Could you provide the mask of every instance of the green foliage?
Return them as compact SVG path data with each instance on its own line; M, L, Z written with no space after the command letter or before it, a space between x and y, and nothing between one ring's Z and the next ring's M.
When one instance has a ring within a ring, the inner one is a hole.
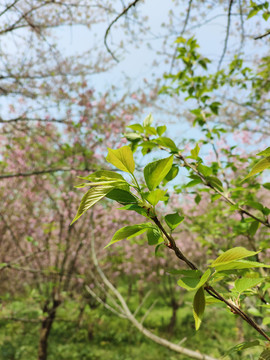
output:
M193 304L193 313L195 321L195 327L197 331L200 327L205 308L205 296L203 287L200 287L197 291L194 297Z
M120 170L124 171L125 172L133 173L135 169L135 163L134 161L132 152L130 147L128 146L124 146L119 149L115 150L111 149L108 148L108 154L106 158L106 160Z
M144 169L144 176L147 186L149 190L153 190L159 185L169 172L172 166L173 162L173 157L172 155L167 158L155 161L148 164Z

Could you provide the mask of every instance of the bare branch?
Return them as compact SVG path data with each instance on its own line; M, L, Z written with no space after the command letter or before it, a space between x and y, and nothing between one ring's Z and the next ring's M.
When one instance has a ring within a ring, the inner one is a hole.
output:
M233 2L235 0L230 0L229 5L228 14L227 27L225 40L222 54L220 59L219 62L218 66L217 71L219 71L223 60L227 50L228 41L229 37L230 26L231 20L231 13Z
M104 39L104 43L107 50L115 61L118 62L120 61L115 57L113 53L110 49L107 43L107 38L110 31L113 25L124 15L128 12L131 7L136 5L140 0L135 0L127 6L110 24L107 29L105 33Z
M270 35L270 30L268 31L262 35L255 37L254 40L262 39L263 38L269 35Z

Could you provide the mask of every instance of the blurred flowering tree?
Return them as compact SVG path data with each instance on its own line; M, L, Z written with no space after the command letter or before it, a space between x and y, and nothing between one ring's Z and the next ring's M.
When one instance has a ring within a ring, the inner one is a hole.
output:
M204 266L207 255L217 257L221 248L225 251L233 244L246 245L255 252L261 246L260 260L266 259L268 246L264 228L258 226L267 224L267 180L263 187L251 178L247 187L241 185L241 180L246 174L247 156L244 147L237 153L229 136L233 130L237 144L241 141L253 153L255 140L263 147L269 133L267 125L269 121L269 59L264 48L258 47L262 55L252 60L252 66L247 66L245 56L251 43L267 42L267 29L262 29L269 14L267 2L261 4L230 1L203 1L173 1L162 34L152 34L149 24L140 12L147 5L144 1L123 2L101 1L39 1L11 0L0 4L1 36L0 92L1 98L1 184L0 189L2 198L1 219L2 249L1 253L3 289L14 283L13 293L24 291L26 285L36 292L39 311L37 317L41 324L39 344L39 359L46 359L48 338L58 308L66 297L82 292L84 281L94 284L88 259L90 246L89 228L93 227L90 217L84 222L69 228L68 224L75 213L79 194L72 189L75 175L85 176L101 168L112 169L103 160L106 147L121 147L126 140L119 140L125 126L150 106L162 111L165 104L173 120L185 119L195 125L200 133L199 139L181 139L175 134L177 146L162 136L164 128L142 130L142 125L132 125L125 133L134 150L140 145L145 156L159 145L174 153L175 149L193 150L191 159L200 167L199 172L206 177L211 176L210 184L221 192L219 182L212 177L220 176L231 195L230 211L219 198L220 193L207 193L197 175L188 174L191 179L178 182L174 193L186 194L186 202L173 196L172 214L176 208L186 220L179 231L178 240L184 253L199 266ZM133 279L140 280L141 298L144 294L145 278L155 285L167 267L175 268L178 262L165 255L149 263L150 248L144 248L143 252L127 242L118 254L119 263L109 259L102 250L98 249L104 258L103 264L116 284L116 275L128 278L131 288ZM99 90L98 83L101 75L105 74L135 46L140 44L151 35L149 46L154 48L156 38L164 38L163 44L158 43L159 54L149 66L151 75L145 80L144 91L134 89L133 82L126 82L124 86L111 84L103 91ZM198 43L192 35L206 22L219 16L224 18L225 29L220 56L215 64L198 52ZM101 248L119 224L128 225L131 218L130 214L115 210L108 215L105 208L99 207L94 210L95 235ZM64 49L59 39L69 30L79 27L82 34L92 34L89 43L91 47L78 52ZM179 301L174 282L167 277L159 291L173 309L170 331L174 324ZM169 64L165 81L157 97L157 84L164 71L163 62ZM99 26L103 26L104 47L94 36L95 31L101 32ZM121 26L125 36L119 40L113 31ZM201 145L212 145L206 149L208 160L198 151ZM234 48L229 46L231 39L241 39ZM257 212L251 222L245 216L253 211ZM237 212L233 207L236 200L243 208ZM141 222L139 214L132 217L132 222ZM171 178L177 173L177 166L172 166ZM152 233L149 243L155 244L156 238ZM254 27L253 19L260 19L259 26ZM159 135L158 144L150 140ZM251 41L251 35L260 38ZM260 214L263 222L256 220Z

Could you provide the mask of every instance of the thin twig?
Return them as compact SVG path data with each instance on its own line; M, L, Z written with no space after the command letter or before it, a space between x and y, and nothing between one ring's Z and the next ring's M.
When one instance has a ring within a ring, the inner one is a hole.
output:
M136 0L131 3L125 8L124 9L110 24L107 29L105 33L104 39L104 43L107 50L115 61L118 62L120 61L118 60L110 49L107 43L107 38L110 31L112 27L119 19L121 17L127 13L131 7L136 5L139 0Z
M224 43L223 51L220 59L219 62L218 66L217 71L219 71L223 60L227 50L228 41L229 37L229 33L231 20L231 13L233 2L235 0L230 0L229 4L228 15L227 27L225 40Z
M263 38L269 35L270 35L270 30L268 31L262 35L255 37L254 40L262 39Z

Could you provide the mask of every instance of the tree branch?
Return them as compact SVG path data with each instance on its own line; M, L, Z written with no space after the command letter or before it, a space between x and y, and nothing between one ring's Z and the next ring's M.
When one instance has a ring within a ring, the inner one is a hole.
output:
M118 62L120 61L115 57L113 53L110 49L107 43L107 38L110 31L113 25L124 15L128 12L131 7L136 5L140 0L135 0L127 6L110 24L106 30L104 38L104 43L107 50L115 61Z

